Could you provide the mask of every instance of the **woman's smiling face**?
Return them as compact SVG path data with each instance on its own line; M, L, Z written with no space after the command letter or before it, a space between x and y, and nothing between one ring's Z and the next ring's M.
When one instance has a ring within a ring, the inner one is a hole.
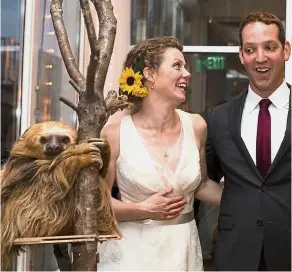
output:
M186 97L186 88L188 84L188 81L191 75L185 68L185 60L182 52L175 48L168 48L164 53L162 62L158 69L154 71L154 81L153 89L154 87L154 92L158 92L166 98L169 99L175 99L177 102L179 104L185 101Z

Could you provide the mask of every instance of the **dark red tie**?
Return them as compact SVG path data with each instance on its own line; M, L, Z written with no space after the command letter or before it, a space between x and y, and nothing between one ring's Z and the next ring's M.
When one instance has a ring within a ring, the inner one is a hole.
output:
M258 117L257 137L256 152L256 163L259 171L263 177L265 177L270 167L271 163L271 119L270 114L268 109L271 103L272 102L268 99L262 99L259 103L260 109Z

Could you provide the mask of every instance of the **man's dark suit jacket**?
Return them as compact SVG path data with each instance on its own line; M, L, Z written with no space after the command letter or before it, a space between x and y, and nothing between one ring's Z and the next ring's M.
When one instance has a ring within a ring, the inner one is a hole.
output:
M224 175L224 188L220 208L220 212L218 220L218 230L216 242L215 265L217 270L258 270L261 253L263 247L267 270L291 270L291 110L289 109L286 132L283 141L266 177L262 177L252 159L241 137L241 119L247 91L230 101L211 110L208 117L208 137L206 149L208 172L210 178L218 181Z

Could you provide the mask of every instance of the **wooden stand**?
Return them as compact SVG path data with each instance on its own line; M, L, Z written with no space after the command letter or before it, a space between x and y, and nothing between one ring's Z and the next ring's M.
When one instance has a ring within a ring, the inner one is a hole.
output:
M21 245L24 249L24 251L21 251L19 255L15 258L13 267L13 271L33 271L32 258L33 246L40 245L50 244L67 243L75 243L94 242L99 243L97 242L102 242L106 241L110 239L118 239L122 238L118 235L112 234L114 235L81 235L61 236L43 237L23 238L15 239L14 245Z

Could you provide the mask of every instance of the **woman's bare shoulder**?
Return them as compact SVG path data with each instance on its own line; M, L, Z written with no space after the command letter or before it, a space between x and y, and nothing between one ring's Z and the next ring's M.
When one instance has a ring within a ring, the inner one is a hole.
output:
M110 123L105 125L102 130L100 135L102 139L103 138L106 139L110 142L116 142L117 139L119 139L120 130L121 120L119 121Z
M106 124L107 125L113 123L119 123L123 118L125 116L130 114L129 111L130 110L125 109L121 111L120 110L116 112L112 115L109 118Z
M203 117L199 114L190 114L193 124L194 129L204 132L202 131L207 130L207 126L206 122Z
M202 116L198 114L190 114L192 121L194 132L196 136L197 137L198 137L201 143L201 144L205 144L207 136L207 126L206 122Z

